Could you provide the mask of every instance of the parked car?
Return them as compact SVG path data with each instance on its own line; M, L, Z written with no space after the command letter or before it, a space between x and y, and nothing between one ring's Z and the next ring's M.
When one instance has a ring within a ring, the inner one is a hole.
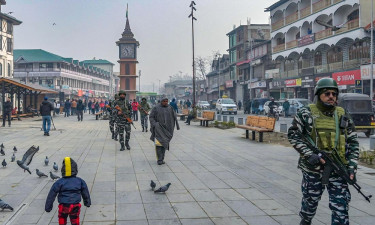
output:
M308 99L298 98L294 98L292 99L288 99L289 103L290 103L289 114L290 116L294 116L301 108L310 105L308 104L313 104L311 103L313 102ZM283 100L282 102L284 102Z
M263 112L264 115L268 115L268 114L270 110L269 106L268 106L271 101L266 101L268 102L265 102L263 107L264 111ZM283 101L275 101L278 105L278 112L280 116L283 112L283 106L282 108Z
M198 101L197 106L202 109L210 109L210 103L209 105L208 101Z
M270 99L268 98L255 98L251 103L251 112L257 114L264 114L264 106L265 102L270 101ZM258 104L259 102L259 105L256 110L254 106L255 102L257 102Z
M372 106L371 99L368 95L353 93L340 93L338 100L338 105L342 107L349 113L353 120L355 125L356 131L361 131L366 133L364 134L368 137L374 133L375 129L375 116L372 110Z
M222 99L218 99L216 103L216 112L219 114L223 114L225 113L232 114L232 113L236 115L237 113L237 106L233 99L227 98L220 98Z

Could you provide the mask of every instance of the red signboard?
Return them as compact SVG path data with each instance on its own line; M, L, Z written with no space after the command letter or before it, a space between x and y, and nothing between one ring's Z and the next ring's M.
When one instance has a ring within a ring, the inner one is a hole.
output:
M229 80L225 81L225 87L228 88L232 88L233 86L233 81L232 80Z
M298 47L300 47L311 44L315 42L315 38L314 34L309 34L311 35L306 35L302 37L299 39L298 40Z
M354 71L349 71L334 73L332 74L332 78L337 81L337 84L340 85L353 85L355 84L355 80L361 80L361 71L359 70L352 70Z

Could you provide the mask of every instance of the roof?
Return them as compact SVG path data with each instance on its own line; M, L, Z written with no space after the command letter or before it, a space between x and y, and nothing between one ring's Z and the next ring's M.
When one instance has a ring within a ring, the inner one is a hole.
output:
M116 65L111 62L107 60L103 59L96 60L94 59L92 60L86 60L82 61L83 63L88 64L107 64Z
M27 84L21 83L21 81L17 79L11 78L0 77L0 83L4 82L9 84L12 85L14 85L23 88L33 91L35 91L43 93L50 93L57 94L58 92L41 86L37 84Z
M13 52L14 57L15 61L19 60L22 57L25 61L30 63L35 62L66 62L73 63L67 59L69 58L64 58L60 56L41 49L15 49Z
M14 24L12 25L19 25L23 22L19 20L14 17L9 15L10 14L5 14L0 12L0 17L10 21Z
M289 1L287 0L280 0L277 2L265 9L265 12L270 11L278 7L287 2Z
M364 94L352 93L340 93L339 96L339 100L371 100L369 96Z

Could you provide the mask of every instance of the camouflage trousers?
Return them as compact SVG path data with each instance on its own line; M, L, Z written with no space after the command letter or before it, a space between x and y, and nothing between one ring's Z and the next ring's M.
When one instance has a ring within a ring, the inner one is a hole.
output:
M111 117L110 115L109 120L109 127L112 134L115 132L114 128L115 124L115 120L112 115Z
M300 213L301 218L307 222L311 222L315 214L320 200L325 188L326 187L329 195L329 207L332 211L331 220L331 225L349 225L349 218L348 213L351 196L347 183L340 177L336 173L331 173L329 180L329 184L326 186L323 186L321 181L322 177L322 174L318 174L310 173L303 171L302 190L302 205Z
M125 141L129 141L130 139L131 130L131 126L128 122L121 120L120 121L116 121L116 125L115 136L119 135L119 140L120 144L124 144L124 133L126 133L125 137Z
M141 122L142 128L146 128L147 130L148 126L148 115L142 115L141 113Z

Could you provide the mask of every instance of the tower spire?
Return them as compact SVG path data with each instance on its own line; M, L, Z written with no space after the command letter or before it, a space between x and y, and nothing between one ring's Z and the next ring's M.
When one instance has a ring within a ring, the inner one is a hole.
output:
M122 34L122 38L127 39L134 39L134 35L131 30L129 21L128 12L128 5L127 3L126 14L126 25L123 33Z

